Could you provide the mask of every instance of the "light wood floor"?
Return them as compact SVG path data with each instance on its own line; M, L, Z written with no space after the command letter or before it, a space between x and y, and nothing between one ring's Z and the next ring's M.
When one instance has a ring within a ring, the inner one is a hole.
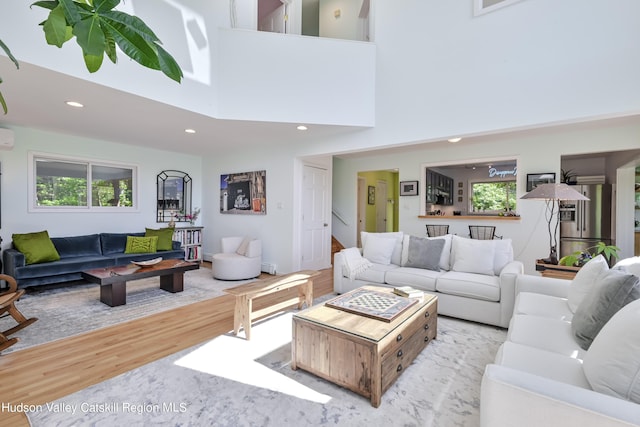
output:
M0 356L0 403L22 404L43 404L60 398L128 371L229 332L233 329L233 317L234 301L233 296L226 295L203 301L143 318ZM314 281L314 298L333 292L332 269L326 269ZM29 426L25 414L0 411L0 426ZM286 299L297 295L297 288L254 300L254 310L260 309L276 298ZM28 327L37 327L37 322Z

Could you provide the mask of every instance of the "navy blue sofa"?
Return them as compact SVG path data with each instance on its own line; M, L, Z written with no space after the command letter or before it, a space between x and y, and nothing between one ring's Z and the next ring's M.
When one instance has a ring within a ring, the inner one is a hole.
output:
M173 249L169 250L143 254L124 254L128 236L145 236L144 232L137 233L105 233L68 237L52 237L51 239L60 256L60 260L51 262L25 265L25 255L12 247L3 252L4 273L14 277L17 281L19 287L25 287L79 280L82 271L91 269L109 267L117 265L125 265L132 261L141 261L161 257L165 259L184 259L184 252L179 241L173 241Z

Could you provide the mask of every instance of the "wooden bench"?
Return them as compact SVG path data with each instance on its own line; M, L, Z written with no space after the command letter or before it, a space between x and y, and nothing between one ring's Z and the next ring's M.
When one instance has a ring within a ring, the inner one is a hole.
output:
M250 341L251 327L251 323L255 319L293 305L297 303L298 310L306 303L307 307L311 307L313 299L313 277L320 273L311 269L298 272L282 275L267 279L263 279L223 290L227 293L235 296L234 321L234 334L237 335L241 326L244 328L246 339ZM271 294L294 287L298 287L298 297L277 303L256 311L252 310L253 299Z

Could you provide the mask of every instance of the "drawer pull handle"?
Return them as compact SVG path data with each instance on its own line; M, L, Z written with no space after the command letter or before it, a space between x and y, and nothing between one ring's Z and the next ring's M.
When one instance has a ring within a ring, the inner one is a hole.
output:
M398 334L398 335L396 339L397 342L401 341L403 338L401 334Z
M424 342L428 342L429 341L429 337L427 335L424 339Z
M429 326L427 323L424 327L424 330L429 330Z
M427 310L427 313L426 311L424 317L427 318L431 315L430 314Z
M397 367L397 372L401 372L403 369L402 365L400 363Z
M401 357L403 356L403 352L401 348L399 351L398 349L397 356L397 357Z

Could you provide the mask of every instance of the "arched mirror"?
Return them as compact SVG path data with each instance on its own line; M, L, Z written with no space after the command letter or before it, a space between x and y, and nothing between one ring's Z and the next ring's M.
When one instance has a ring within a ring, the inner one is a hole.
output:
M192 189L192 179L187 173L175 170L165 170L157 175L157 222L186 221L185 216L191 213L192 205L191 195Z

